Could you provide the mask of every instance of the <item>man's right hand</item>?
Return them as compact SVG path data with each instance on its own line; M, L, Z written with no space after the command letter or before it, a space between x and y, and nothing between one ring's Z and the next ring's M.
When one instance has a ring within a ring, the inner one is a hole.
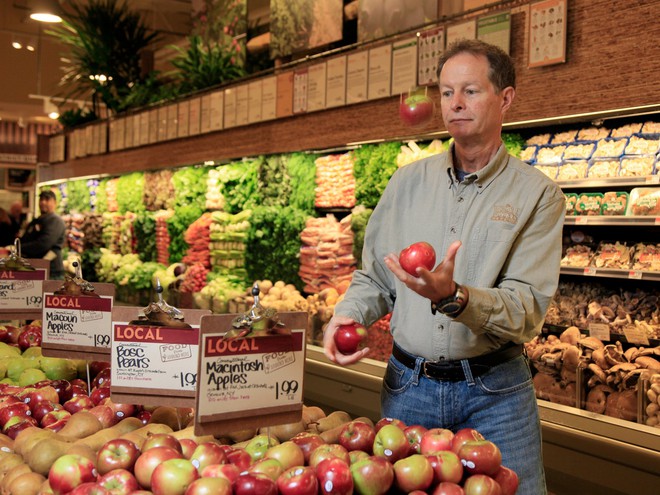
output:
M334 335L339 326L349 324L356 323L353 319L343 316L335 315L330 320L324 330L323 341L324 354L333 362L342 365L348 365L356 363L364 357L369 351L368 347L363 348L352 354L348 355L344 355L337 350L334 340Z

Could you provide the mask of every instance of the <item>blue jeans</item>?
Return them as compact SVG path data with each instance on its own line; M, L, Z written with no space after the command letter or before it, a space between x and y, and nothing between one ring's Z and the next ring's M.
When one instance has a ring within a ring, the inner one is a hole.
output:
M512 469L518 474L520 483L517 495L546 495L545 477L543 467L540 422L530 369L526 357L522 355L497 366L481 376L473 378L467 363L463 360L463 366L468 378L462 381L439 381L420 376L421 358L417 358L415 371L405 367L392 355L389 360L381 393L381 412L384 417L399 418L408 425L421 424L427 428L440 427L455 431L468 427L475 428L487 439L494 442L502 451L502 464Z

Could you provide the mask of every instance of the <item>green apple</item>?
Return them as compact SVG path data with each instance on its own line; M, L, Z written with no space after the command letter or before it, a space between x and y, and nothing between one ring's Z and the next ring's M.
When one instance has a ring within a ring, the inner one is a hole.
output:
M21 386L25 387L47 379L46 374L42 370L35 368L30 368L23 371L19 377L18 383L20 387Z
M60 358L43 357L41 360L41 368L45 373L48 379L53 380L58 380L63 379L69 381L77 378L77 370L75 362L71 360Z
M258 460L264 457L267 450L272 446L280 444L279 440L277 438L263 434L259 434L252 438L245 447L245 449L251 457L253 462Z

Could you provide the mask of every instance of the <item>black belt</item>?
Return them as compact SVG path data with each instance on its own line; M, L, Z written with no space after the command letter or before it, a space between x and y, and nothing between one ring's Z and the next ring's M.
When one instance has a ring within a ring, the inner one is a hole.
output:
M473 377L479 376L487 372L493 367L508 361L522 354L523 345L510 343L497 350L483 355L467 359ZM420 375L430 378L442 381L461 381L466 379L462 365L460 360L450 361L431 361L425 360L421 362ZM417 357L400 348L395 342L393 346L392 354L397 360L407 367L414 370L416 365Z

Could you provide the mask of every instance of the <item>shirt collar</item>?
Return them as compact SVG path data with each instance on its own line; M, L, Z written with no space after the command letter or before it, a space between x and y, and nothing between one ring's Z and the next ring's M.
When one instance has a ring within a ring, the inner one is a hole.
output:
M467 184L475 183L480 191L484 190L507 165L509 157L508 153L503 142L500 147L489 163L485 167L478 171L467 175L462 183ZM453 149L454 143L452 143L448 151L447 168L447 172L450 179L450 183L458 183L453 162Z

